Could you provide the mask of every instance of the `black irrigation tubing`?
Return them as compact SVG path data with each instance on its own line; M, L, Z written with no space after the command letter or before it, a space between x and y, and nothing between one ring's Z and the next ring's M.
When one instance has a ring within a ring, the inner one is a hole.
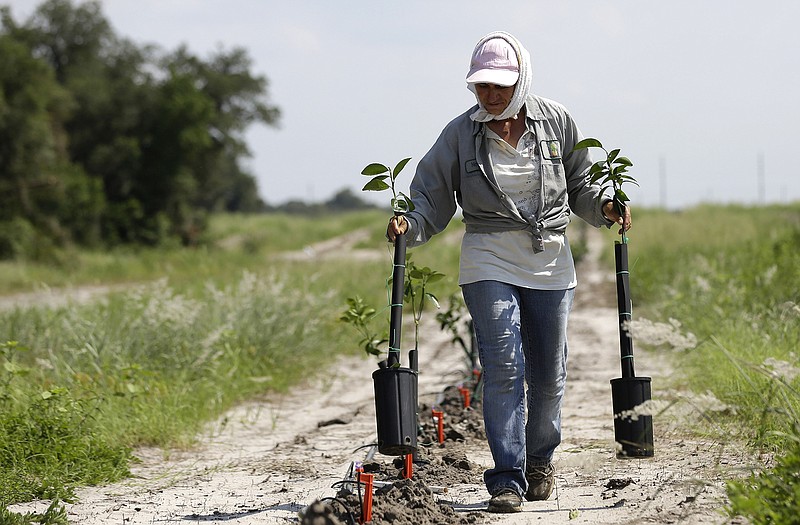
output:
M336 488L341 485L357 485L358 489L359 506L363 513L363 498L361 488L364 484L363 482L356 480L343 480L333 483L330 488Z
M379 444L375 443L370 443L358 447L352 451L353 453L357 452L362 449L371 447L375 447Z
M341 481L334 482L331 486L331 488L337 488L341 485L364 485L364 483L360 481L356 480L339 480Z
M348 519L349 525L355 525L356 521L351 511L347 506L341 499L334 497L326 497L320 499L321 502L328 501L333 501L338 503L344 509L345 515Z

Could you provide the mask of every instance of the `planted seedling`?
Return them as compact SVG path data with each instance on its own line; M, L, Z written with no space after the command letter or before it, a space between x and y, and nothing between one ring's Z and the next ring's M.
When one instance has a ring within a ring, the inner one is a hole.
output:
M422 267L417 266L412 260L410 253L406 258L406 271L405 282L404 301L410 304L415 325L415 350L419 349L420 320L425 307L426 301L429 300L435 305L437 309L441 307L435 295L426 290L427 285L438 281L445 277L445 275L426 266Z
M625 182L629 182L638 186L638 182L631 175L627 174L628 170L633 164L628 157L620 156L620 149L607 150L597 138L585 138L574 146L573 151L589 148L600 148L605 154L605 158L594 163L588 172L589 182L593 184L599 181L604 191L610 187L613 191L612 198L614 209L620 216L624 216L625 207L629 199L622 187ZM623 244L628 241L623 231L622 236Z
M371 325L371 321L377 314L376 309L365 303L363 299L359 296L347 298L348 307L340 317L340 321L350 324L361 334L362 338L359 343L367 354L374 355L379 355L382 353L381 346L389 341L387 334L379 335L372 330Z
M431 302L439 309L440 304L436 296L428 291L427 286L442 279L445 275L426 266L420 267L413 262L411 255L407 255L404 289L404 303L410 305L415 326L415 344L414 349L419 350L419 341L421 318L427 302ZM340 321L350 324L360 333L362 337L359 343L367 354L378 355L382 353L381 347L389 341L386 332L380 334L373 330L371 321L379 314L378 310L365 302L360 296L347 298L348 307L340 317ZM388 284L390 288L393 280L389 278Z

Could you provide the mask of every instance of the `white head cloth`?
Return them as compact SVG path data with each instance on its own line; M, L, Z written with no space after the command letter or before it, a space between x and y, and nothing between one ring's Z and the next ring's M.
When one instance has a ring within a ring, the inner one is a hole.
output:
M532 67L529 53L516 38L507 32L497 31L486 35L475 46L476 51L485 41L497 38L502 38L510 44L516 52L519 68L519 76L514 93L506 109L499 115L494 115L486 111L477 95L474 84L468 83L468 89L474 93L478 102L479 109L469 116L473 121L484 122L492 120L503 120L514 117L519 113L530 91L532 82Z

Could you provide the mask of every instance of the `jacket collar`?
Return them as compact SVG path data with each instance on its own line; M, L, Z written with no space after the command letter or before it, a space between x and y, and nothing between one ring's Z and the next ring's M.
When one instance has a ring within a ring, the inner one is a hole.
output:
M546 120L545 116L537 99L533 96L529 96L526 100L525 104L526 114L526 119L539 120Z

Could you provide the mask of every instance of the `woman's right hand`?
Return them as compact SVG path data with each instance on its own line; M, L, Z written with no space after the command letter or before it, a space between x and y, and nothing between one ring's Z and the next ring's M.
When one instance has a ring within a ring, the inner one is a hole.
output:
M408 229L408 223L402 215L398 216L392 216L387 227L386 237L392 242L394 242L397 235L401 235L405 233Z

